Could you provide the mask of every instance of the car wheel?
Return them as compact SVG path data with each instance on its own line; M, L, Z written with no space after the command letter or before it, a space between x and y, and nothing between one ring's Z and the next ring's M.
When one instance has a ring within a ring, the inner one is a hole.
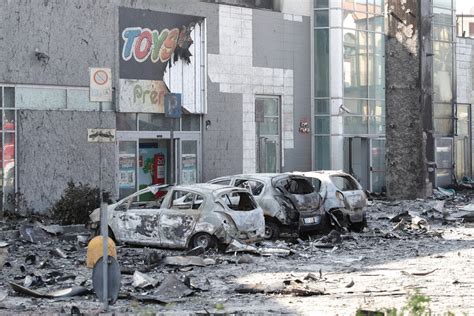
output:
M351 223L350 228L351 231L358 232L362 232L365 227L367 227L367 220L365 216L361 222L355 223Z
M279 224L272 220L265 220L265 231L264 238L270 240L274 240L278 238L280 234L280 229Z
M209 234L205 233L199 233L194 236L193 237L190 244L190 247L193 248L200 246L207 250L207 249L214 248L216 245L215 238Z

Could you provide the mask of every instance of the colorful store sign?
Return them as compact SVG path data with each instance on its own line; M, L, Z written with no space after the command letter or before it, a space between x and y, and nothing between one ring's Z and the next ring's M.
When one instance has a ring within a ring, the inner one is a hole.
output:
M189 49L193 42L191 33L195 25L203 21L202 17L192 16L145 10L120 7L119 12L119 59L120 95L119 112L128 112L164 113L163 102L164 93L169 92L164 82L164 75L168 67L178 60L182 60L186 63L190 63L191 54Z

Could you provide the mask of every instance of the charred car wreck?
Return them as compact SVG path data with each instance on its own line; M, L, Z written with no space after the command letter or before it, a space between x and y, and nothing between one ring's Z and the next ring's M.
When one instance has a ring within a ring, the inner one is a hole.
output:
M109 233L116 241L132 244L181 249L200 246L207 248L213 247L217 244L228 244L235 239L249 242L262 239L264 235L264 213L246 189L208 184L196 184L168 187L164 185L156 185L148 187L135 193L108 207ZM150 196L150 192L156 196L158 192L164 190L168 191L162 198L151 201L140 201L140 196ZM100 210L96 209L90 216L93 226L98 226L100 219Z
M321 171L301 172L293 172L295 174L307 177L311 180L316 191L318 191L323 198L325 208L335 226L358 232L362 231L367 225L367 221L365 212L365 208L367 204L367 196L363 188L353 176L342 171L325 170Z
M217 178L210 181L210 183L240 187L249 190L263 210L265 217L265 239L276 239L282 234L309 233L318 233L327 231L330 224L325 213L324 206L321 198L319 194L313 187L308 179L302 176L286 174L244 174Z

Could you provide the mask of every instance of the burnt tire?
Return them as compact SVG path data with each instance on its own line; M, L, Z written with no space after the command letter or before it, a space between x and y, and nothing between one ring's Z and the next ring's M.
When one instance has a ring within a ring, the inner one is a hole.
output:
M268 219L265 219L265 229L264 238L268 240L275 240L279 237L280 233L280 225L276 222L272 220Z
M216 241L215 237L207 233L197 233L197 234L193 236L188 247L192 249L196 247L201 246L205 249L210 249L216 247Z
M365 216L364 215L363 221L356 223L351 223L350 226L350 230L354 232L359 232L359 233L363 231L366 226L367 228L367 220Z

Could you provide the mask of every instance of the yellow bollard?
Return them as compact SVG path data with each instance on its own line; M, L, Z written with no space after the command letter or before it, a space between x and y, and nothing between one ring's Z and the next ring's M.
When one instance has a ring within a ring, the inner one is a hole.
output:
M89 242L87 252L87 257L86 264L87 268L93 268L95 264L103 255L103 239L101 235L95 237ZM113 256L111 257L117 258L116 247L114 242L109 236L108 241L108 256Z

